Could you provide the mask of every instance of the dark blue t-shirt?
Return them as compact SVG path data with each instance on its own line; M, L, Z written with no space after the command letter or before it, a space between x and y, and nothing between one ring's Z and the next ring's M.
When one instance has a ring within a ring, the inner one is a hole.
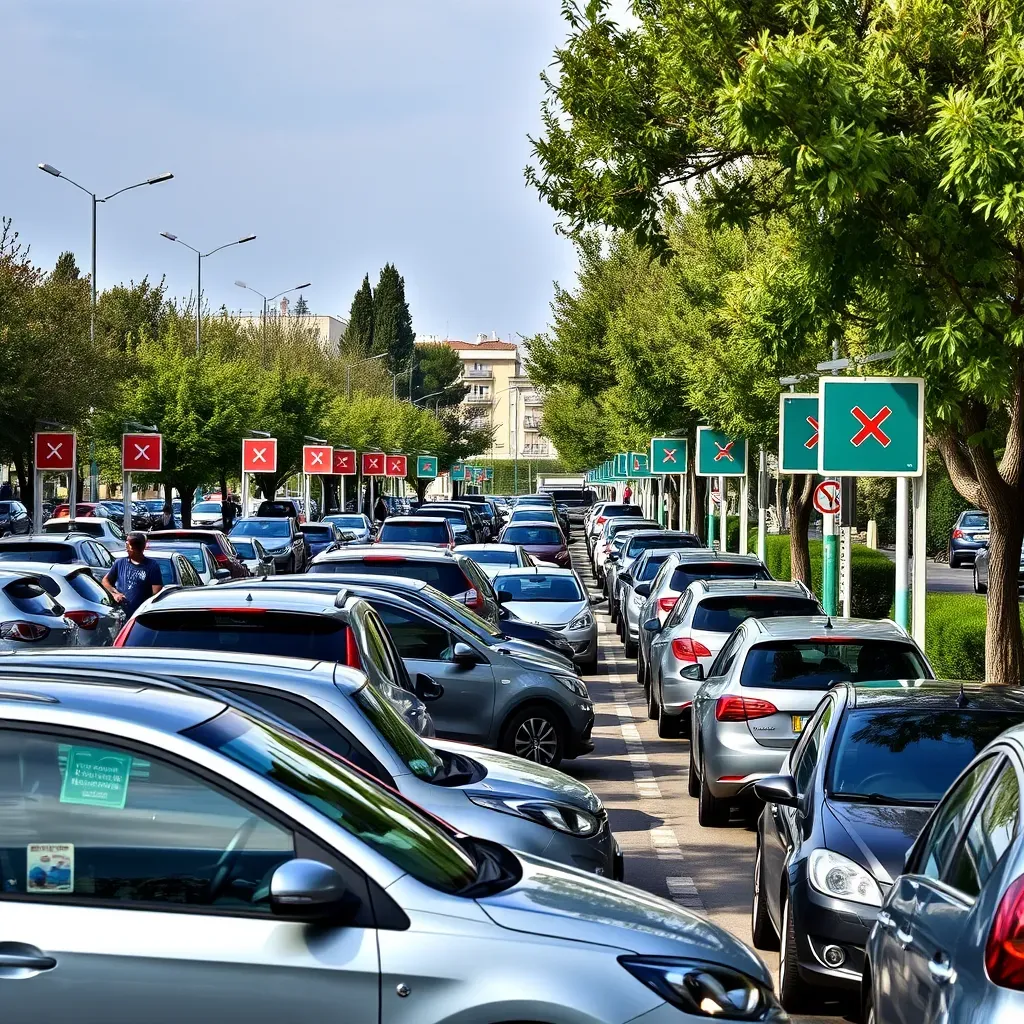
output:
M129 617L153 594L153 586L163 586L163 580L159 565L155 561L144 556L139 564L133 563L129 557L121 557L116 560L106 575L106 579L114 584L119 592L125 595L126 600L121 606Z

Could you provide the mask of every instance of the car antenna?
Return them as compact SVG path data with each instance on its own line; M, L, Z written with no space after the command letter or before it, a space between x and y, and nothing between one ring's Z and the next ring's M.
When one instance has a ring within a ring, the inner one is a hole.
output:
M831 617L830 615L826 615L826 622L824 626L825 630L831 630L834 628Z
M961 679L959 693L956 702L958 708L961 708L967 705L968 699L964 689L964 684Z
M250 603L254 600L251 593L252 592L248 593L245 600Z

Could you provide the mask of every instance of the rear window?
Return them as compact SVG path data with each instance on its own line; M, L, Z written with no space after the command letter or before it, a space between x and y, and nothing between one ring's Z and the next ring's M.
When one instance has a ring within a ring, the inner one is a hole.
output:
M415 579L428 583L443 593L452 596L465 593L470 585L458 565L448 562L439 564L430 562L388 558L383 555L378 560L371 556L359 561L334 561L318 563L311 566L309 572L317 574L332 574L336 573L378 575Z
M511 600L538 602L570 602L583 600L584 596L575 578L571 576L541 575L499 575L494 579L494 586L497 591L504 591L511 595Z
M665 536L652 536L628 538L627 557L633 557L646 550L667 549L677 550L688 548L696 548L700 546L699 540L695 537Z
M517 526L507 528L502 539L506 543L526 545L562 546L563 540L561 533L556 527L527 527Z
M26 561L46 563L68 564L79 560L74 549L68 545L58 544L51 545L36 542L26 543L13 542L0 545L0 561Z
M456 524L465 525L469 522L471 518L470 513L458 510L440 509L417 509L417 515L436 518L442 518Z
M291 534L290 524L285 520L254 520L243 520L235 525L231 532L231 537L240 536L254 536L262 538L289 538Z
M329 520L342 528L347 529L362 530L366 528L366 522L359 516L331 516Z
M989 524L988 516L985 514L965 514L962 519L960 525L967 528L988 528Z
M754 646L748 653L741 672L740 682L742 686L813 690L827 690L834 682L845 681L857 682L928 677L930 674L914 647L899 641L826 638L808 640L778 641Z
M518 565L517 553L513 551L491 550L463 550L464 554L479 564L514 566Z
M63 614L63 609L37 582L25 580L16 580L4 586L4 593L18 611L24 614L46 616L58 616Z
M670 584L672 590L682 592L694 581L709 579L745 579L768 580L772 578L762 565L755 563L734 563L726 561L709 561L705 562L689 562L680 565L674 570Z
M332 528L318 525L303 524L300 528L302 533L308 536L321 540L329 540L333 538L333 532Z
M144 615L136 619L124 642L125 647L158 647L235 652L249 654L292 657L345 662L345 625L331 616L242 609L240 610L163 612Z
M113 603L112 598L95 579L88 570L83 569L68 575L67 581L77 594L87 601L109 605Z
M638 582L645 582L653 580L658 571L669 556L667 552L661 555L656 554L646 557L638 568L635 578Z
M740 597L714 597L702 601L695 610L692 625L692 629L723 633L730 633L747 618L768 618L793 615L820 615L822 610L818 602L809 598L747 595Z
M65 521L44 524L42 532L50 534L65 534L69 532L76 532L92 536L103 536L103 524L94 522L91 523L82 519L76 519L73 524L70 519Z
M162 550L165 552L175 551L185 557L196 570L199 573L204 573L207 569L204 555L200 546L180 547L169 545L162 546L155 543L146 548L151 554L155 555Z
M441 545L449 543L449 535L446 526L441 523L433 524L390 524L385 521L379 536L380 542L391 543L420 543Z
M264 502L258 507L257 516L282 517L295 517L297 513L295 505L289 502Z
M233 544L237 553L241 558L251 560L258 558L253 543L244 539L232 538Z
M551 509L545 508L528 508L524 509L518 509L513 512L509 521L526 521L555 522L557 517Z
M607 504L601 510L599 514L607 518L625 516L643 518L644 514L642 509L639 505L621 504Z

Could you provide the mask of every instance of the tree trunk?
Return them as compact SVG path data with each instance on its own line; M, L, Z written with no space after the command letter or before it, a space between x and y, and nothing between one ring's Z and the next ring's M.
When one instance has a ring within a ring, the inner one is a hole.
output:
M808 539L808 530L813 506L812 502L815 485L815 477L812 473L804 475L795 475L791 478L788 503L790 538L791 580L804 582L808 587L812 586Z
M712 540L707 535L708 478L691 476L690 480L692 497L691 502L691 511L693 531L705 546L710 546Z
M181 528L188 529L192 527L191 514L194 491L198 485L198 481L194 481L176 480L173 485L180 495L181 511Z
M417 504L423 504L425 501L425 492L430 481L426 479L421 480L417 479L415 486L416 488Z
M990 529L986 643L985 648L986 682L1020 687L1024 674L1021 655L1024 644L1021 628L1018 579L1021 548L1024 541L1024 508L1018 497L1016 501L998 500L989 504Z
M35 473L28 471L25 459L17 454L13 460L18 481L19 495L19 500L31 510L34 506L34 493ZM36 532L41 530L42 523L33 523L33 528Z

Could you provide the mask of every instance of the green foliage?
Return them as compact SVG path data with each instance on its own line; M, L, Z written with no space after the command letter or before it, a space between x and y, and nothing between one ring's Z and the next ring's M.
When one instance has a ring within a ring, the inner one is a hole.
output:
M65 251L60 254L57 260L51 275L53 281L64 283L70 283L80 279L80 272L74 254L69 251Z
M414 335L408 304L406 300L404 281L393 264L388 263L383 268L377 285L373 292L373 334L370 353L387 353L389 367L394 374L408 368L409 362L414 356Z
M943 471L934 481L930 474L927 511L927 548L930 556L947 560L951 532L960 513L972 506L955 489L948 475Z
M986 602L984 596L965 594L944 594L932 593L927 595L926 612L926 653L937 675L941 678L972 680L986 679L985 664Z
M366 274L352 301L343 347L346 352L352 354L367 354L373 352L373 334L374 316L373 297L368 274Z
M469 391L469 387L458 383L462 375L462 361L456 351L446 344L422 343L415 347L417 365L416 376L417 380L416 393L419 397L431 396L424 404L431 407L436 405L441 408L458 406Z
M486 483L482 488L485 493L506 494L524 494L536 492L538 476L562 475L567 472L561 460L518 460L518 468L515 459L490 460L477 458L467 464L494 468L493 480ZM518 489L515 487L518 479Z
M292 312L292 315L299 316L309 315L309 306L303 294L300 293L299 297Z
M97 297L96 330L106 338L110 346L120 352L133 352L138 343L144 338L155 339L161 335L166 321L165 294L166 290L164 278L156 285L151 285L146 277L138 283L132 282L128 285L117 285L103 292Z

